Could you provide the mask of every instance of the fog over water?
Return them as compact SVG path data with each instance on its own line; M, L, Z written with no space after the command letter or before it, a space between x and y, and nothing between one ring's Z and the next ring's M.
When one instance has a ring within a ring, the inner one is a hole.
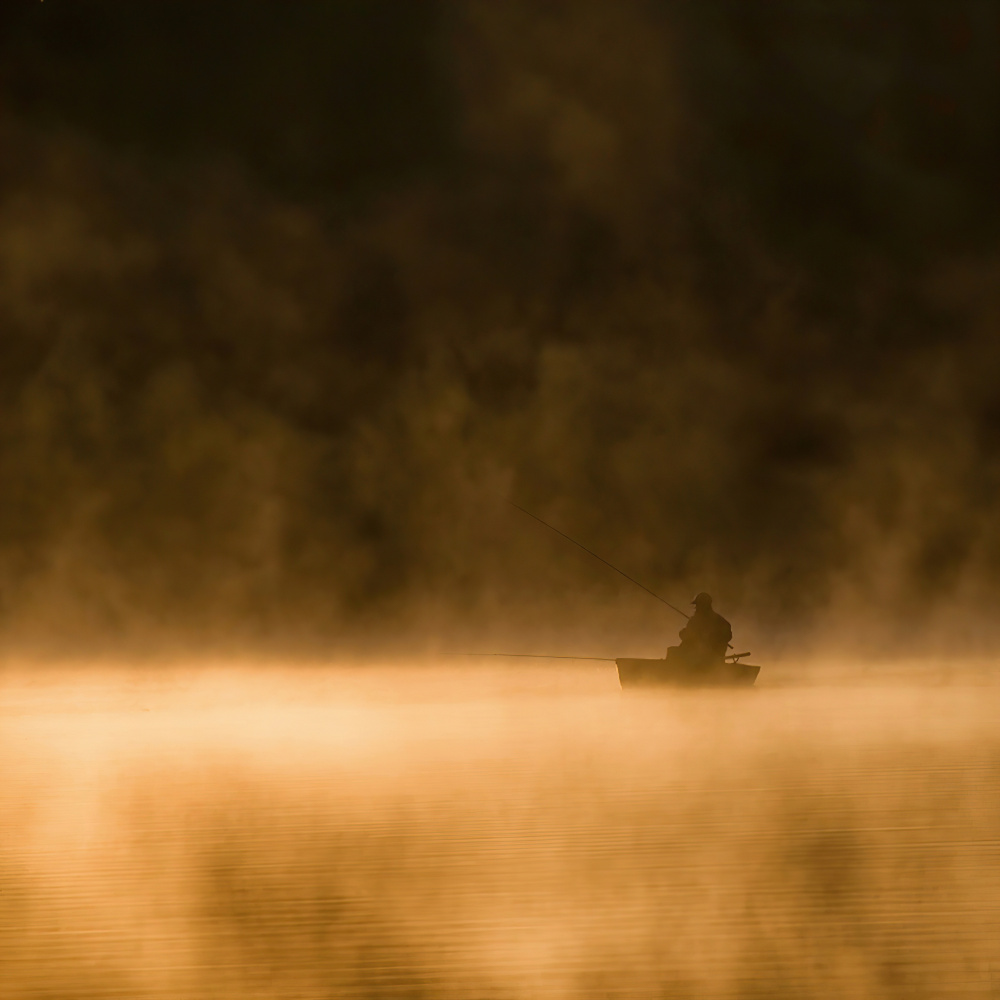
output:
M1000 575L1000 6L987 0L421 0L170 0L0 1L0 1000L189 998L884 998L1000 997L1000 737L997 732ZM620 692L612 664L475 659L463 652L662 658L682 619L510 504L535 513L680 608L706 590L762 673L753 691Z
M297 667L205 664L139 669L6 670L0 683L0 901L0 974L5 1000L45 997L678 997L1000 997L1000 739L996 727L1000 690L988 672L927 663L891 680L855 664L828 664L808 675L791 665L749 691L621 693L612 666L462 669L442 663Z

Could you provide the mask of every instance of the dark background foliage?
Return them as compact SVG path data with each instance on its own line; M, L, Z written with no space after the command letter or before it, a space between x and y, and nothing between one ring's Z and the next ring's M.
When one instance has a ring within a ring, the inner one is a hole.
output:
M178 2L135 5L101 0L10 1L0 8L3 164L0 168L0 584L10 641L191 637L311 644L506 630L660 629L633 594L503 504L513 496L679 602L705 586L772 640L779 628L866 622L894 641L920 623L971 644L1000 582L1000 536L994 514L1000 459L1000 391L996 387L998 155L1000 140L1000 15L992 2L911 0L535 2Z

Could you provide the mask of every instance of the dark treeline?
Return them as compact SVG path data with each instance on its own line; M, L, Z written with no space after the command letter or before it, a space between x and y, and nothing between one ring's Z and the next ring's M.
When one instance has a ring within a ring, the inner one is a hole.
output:
M509 518L505 496L542 513L665 593L711 588L734 610L763 622L834 623L865 606L895 632L944 616L953 633L973 627L1000 585L1000 533L993 513L1000 477L997 232L1000 154L1000 14L991 2L622 2L186 2L135 5L99 0L8 2L0 11L0 596L9 641L237 635L249 641L328 643L338 636L431 634L447 625L576 624L619 586Z

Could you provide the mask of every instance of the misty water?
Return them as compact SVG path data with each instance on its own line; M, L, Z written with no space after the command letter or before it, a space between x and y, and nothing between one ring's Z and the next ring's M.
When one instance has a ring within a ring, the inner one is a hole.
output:
M468 668L443 663L433 667L253 667L6 669L0 681L0 997L21 998L646 997L680 998L883 997L1000 997L1000 689L987 673L905 669L764 673L754 691L620 692L613 666Z

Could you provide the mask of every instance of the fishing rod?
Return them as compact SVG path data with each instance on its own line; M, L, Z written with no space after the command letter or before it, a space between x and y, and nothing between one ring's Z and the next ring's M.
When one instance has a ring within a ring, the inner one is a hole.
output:
M584 660L608 662L616 662L614 658L581 656L554 655L540 654L510 653L503 653L489 652L487 653L466 653L461 655L474 657L479 656L490 656L532 658L559 659Z
M507 501L514 507L580 548L667 606L689 621L691 616L682 611L599 555L557 528L512 501Z
M562 659L608 662L617 662L616 658L602 657L561 655L489 652L477 652L475 653L465 653L460 655L472 657L484 657L489 656L504 657L527 658ZM749 651L736 654L728 654L725 659L737 662L744 657L751 655Z

